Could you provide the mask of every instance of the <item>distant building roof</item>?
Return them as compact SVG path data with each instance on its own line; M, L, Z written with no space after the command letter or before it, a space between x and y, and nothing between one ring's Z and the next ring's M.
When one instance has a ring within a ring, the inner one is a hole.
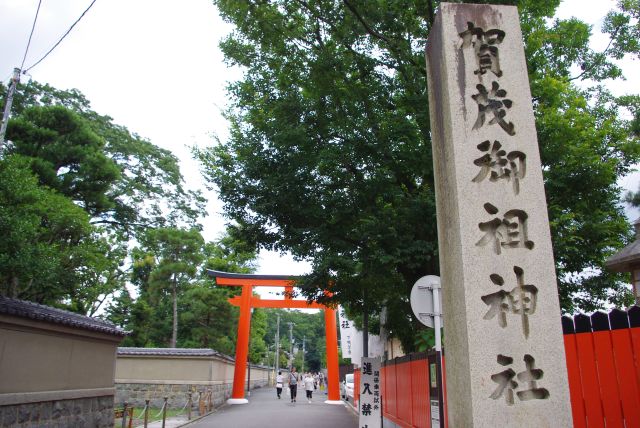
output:
M39 321L41 321L87 330L104 333L116 336L124 337L127 333L110 322L55 308L27 301L0 296L0 314L2 314Z
M611 270L619 272L630 272L633 267L640 264L640 218L634 222L636 233L636 239L617 253L608 258L605 262L605 265Z

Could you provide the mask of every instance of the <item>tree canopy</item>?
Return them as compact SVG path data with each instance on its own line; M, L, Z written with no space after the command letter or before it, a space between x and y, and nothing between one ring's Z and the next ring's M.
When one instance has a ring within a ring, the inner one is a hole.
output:
M166 230L179 227L199 230L198 218L204 213L201 193L185 190L177 159L169 152L129 132L125 127L114 124L109 116L102 116L91 110L88 100L77 90L63 91L33 81L18 87L13 106L14 113L8 124L6 145L0 164L1 184L0 228L7 238L0 247L0 292L5 295L63 307L83 314L94 315L104 303L125 290L128 274L129 239L147 237L151 230ZM0 93L7 89L0 85Z
M200 192L185 189L177 158L173 154L130 132L126 127L115 124L109 116L99 114L92 110L89 101L77 90L59 90L48 85L32 81L27 84L18 86L13 105L14 116L9 122L7 133L8 144L7 153L18 153L33 158L33 168L42 183L48 185L75 200L92 216L92 224L104 225L130 237L149 227L182 226L198 226L197 219L204 214L204 199ZM7 89L0 86L1 93Z
M304 293L309 298L327 299L321 292L330 282L334 299L362 311L365 291L375 310L385 303L389 308L389 331L403 339L406 350L412 349L411 320L407 296L413 283L424 274L439 274L429 121L424 50L437 2L418 0L412 2L316 1L278 0L256 3L216 0L221 16L236 29L221 45L228 64L243 69L244 78L228 86L232 104L226 114L232 129L228 140L197 153L210 185L217 188L230 222L240 225L246 240L265 248L288 252L313 264L313 272L305 278ZM604 52L594 52L589 46L591 27L575 19L551 19L560 1L518 1L541 151L562 306L565 311L592 310L608 302L623 303L629 298L621 278L601 269L605 258L628 240L629 227L619 206L620 190L615 182L640 158L636 121L624 120L623 110L638 112L638 97L615 98L600 83L622 75L613 60L637 54L638 1L624 0L605 19L604 29L612 40Z

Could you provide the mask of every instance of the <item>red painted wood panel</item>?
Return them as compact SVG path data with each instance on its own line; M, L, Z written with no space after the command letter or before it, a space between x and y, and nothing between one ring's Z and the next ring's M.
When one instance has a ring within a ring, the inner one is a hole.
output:
M396 386L397 408L397 417L401 420L411 425L412 425L412 377L410 360L396 365Z
M600 385L600 394L606 422L607 426L623 427L621 400L619 391L615 364L611 338L611 331L606 331L593 332L593 339L598 371L598 377Z
M397 427L402 428L413 428L412 426L408 424L404 421L392 415L386 414L385 413L385 418L394 423Z
M602 409L598 379L598 372L596 364L596 359L594 350L593 337L592 333L575 333L576 342L576 346L580 361L580 376L582 380L582 393L585 405L588 428L597 428L604 427L604 417Z
M420 360L415 360L411 362L411 369L413 381L412 384L412 418L413 426L417 428L430 428L430 416L429 393L428 363L425 358Z
M381 370L381 380L380 378L381 393L382 413L384 417L384 415L386 411L386 404L387 406L386 400L387 382L388 378L387 373L387 367L382 365Z
M387 366L387 372L389 381L387 385L387 400L385 401L387 412L394 417L397 417L397 409L396 405L397 401L396 390L397 386L396 381L396 364L392 364Z
M584 403L582 382L580 376L580 365L576 345L576 338L575 334L564 335L565 353L566 357L570 396L574 428L587 428L586 413Z
M632 342L632 347L634 354L634 358L636 374L636 379L639 385L640 383L640 327L629 328L630 335Z
M625 423L627 427L640 427L640 386L635 375L636 369L634 360L632 344L629 329L611 330L611 338L615 365L617 372L617 378Z
M608 427L640 427L640 328L636 328L569 334L564 336L565 351L574 426L578 428ZM391 364L382 368L383 407L386 418L402 427L430 428L431 419L430 414L428 380L428 360L415 360L395 365ZM446 398L446 368L443 360L444 393ZM447 404L445 399L445 427L448 426ZM407 402L410 402L410 414L407 413ZM407 391L411 392L407 398Z

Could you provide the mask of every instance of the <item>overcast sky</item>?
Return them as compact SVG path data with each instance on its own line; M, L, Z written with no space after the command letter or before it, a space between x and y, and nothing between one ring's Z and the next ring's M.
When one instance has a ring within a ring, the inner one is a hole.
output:
M95 111L113 117L115 122L173 152L181 161L181 169L190 188L205 189L197 166L191 158L188 147L194 145L203 147L213 144L213 134L224 140L227 135L227 125L220 113L227 103L225 85L241 76L238 71L227 69L217 44L232 28L221 20L210 0L97 0L95 4L62 43L42 62L29 72L32 78L60 89L78 88L89 99ZM37 5L39 0L0 0L0 79L7 83L14 68L21 64ZM40 59L90 4L92 0L43 0L25 66L27 68ZM558 16L567 17L574 15L595 26L594 33L599 33L599 25L613 1L588 2L572 0L561 5ZM293 262L289 257L281 258L274 254L262 253L259 274L302 274L308 270L308 265ZM222 208L214 193L207 191L209 216L204 221L206 239L211 240L224 230L223 220L218 214ZM638 61L624 63L625 74L636 79L612 83L611 87L616 94L640 92L640 69ZM623 186L637 190L638 173L621 181ZM606 38L600 38L595 47L606 45Z

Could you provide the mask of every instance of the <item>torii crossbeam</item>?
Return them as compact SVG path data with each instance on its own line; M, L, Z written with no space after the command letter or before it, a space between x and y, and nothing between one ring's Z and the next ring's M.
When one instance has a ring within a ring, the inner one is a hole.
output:
M250 330L251 308L257 307L268 308L277 308L320 309L324 310L326 340L328 399L325 403L332 404L341 404L339 388L338 355L336 316L335 309L314 302L309 303L305 300L294 300L290 296L296 281L294 276L242 274L207 270L208 275L214 277L217 285L226 286L242 286L242 295L228 299L231 304L240 308L240 314L237 337L233 387L231 398L227 402L231 404L245 404L249 402L245 397L245 382ZM285 300L263 300L253 295L254 286L285 287Z

